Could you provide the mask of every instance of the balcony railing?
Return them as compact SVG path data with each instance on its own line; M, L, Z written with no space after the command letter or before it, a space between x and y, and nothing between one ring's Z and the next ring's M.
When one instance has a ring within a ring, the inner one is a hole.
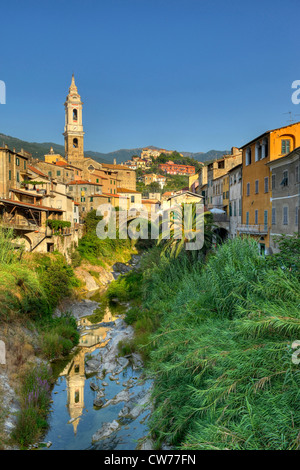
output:
M268 234L268 226L263 224L250 225L248 224L241 224L237 226L237 231L241 233L249 234L253 234L264 235Z
M9 217L5 215L3 215L2 222L3 225L7 225L13 228L39 230L41 227L38 223L32 222L23 217L19 216Z
M227 214L215 214L217 213L213 214L213 221L217 223L224 222L229 222L229 218Z

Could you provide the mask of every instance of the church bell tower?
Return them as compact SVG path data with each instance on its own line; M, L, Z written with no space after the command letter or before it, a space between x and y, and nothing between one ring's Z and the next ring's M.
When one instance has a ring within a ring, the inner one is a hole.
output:
M75 83L74 74L73 74L70 88L64 105L65 107L65 126L63 135L65 139L65 157L68 162L75 165L83 161L84 157L84 135L82 121L82 102Z

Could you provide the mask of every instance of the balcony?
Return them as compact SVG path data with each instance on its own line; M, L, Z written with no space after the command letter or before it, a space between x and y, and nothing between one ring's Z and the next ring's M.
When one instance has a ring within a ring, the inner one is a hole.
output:
M220 223L222 222L229 223L229 216L225 213L214 213L213 216L213 221L216 223Z
M256 235L267 235L268 233L268 226L263 224L250 225L248 224L241 224L237 226L237 231L240 233Z
M21 216L15 215L17 216L12 217L6 214L4 214L2 218L2 225L5 226L20 230L33 231L39 231L41 230L41 226L36 223Z

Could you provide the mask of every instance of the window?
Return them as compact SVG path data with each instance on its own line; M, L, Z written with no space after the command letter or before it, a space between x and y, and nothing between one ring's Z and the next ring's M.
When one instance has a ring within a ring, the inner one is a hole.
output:
M249 196L250 194L250 183L247 183L246 188L246 195Z
M239 199L239 216L243 215L242 214L242 201L243 200Z
M258 210L255 210L255 225L259 224L258 223Z
M286 206L284 207L283 208L283 225L288 225L288 207Z
M234 201L234 216L238 215L237 214L237 210L236 201Z
M280 184L285 187L286 186L288 186L288 171L286 170L284 171L283 172L283 178Z
M229 199L229 191L226 191L226 199Z
M57 172L57 176L60 176L61 175L61 171L59 169Z
M90 197L90 202L93 202L93 197Z
M69 186L69 190L72 191L73 191L73 186L71 186L73 185Z
M96 183L99 183L99 179L96 179Z
M77 115L78 117L77 110L78 109L74 109L73 112L73 121L77 121Z
M259 190L259 180L256 180L255 183L255 194L258 194Z
M24 169L26 169L26 161L24 159Z
M52 175L52 172L50 171L48 171L48 175L51 179Z
M246 212L246 225L249 225L249 212Z
M267 229L268 225L268 210L265 210L264 213L264 228Z
M20 161L18 157L16 157L16 165L19 166L20 165Z
M229 208L229 215L231 218L232 214L232 204L230 201Z
M246 166L250 165L251 163L251 148L247 148L246 151Z
M274 208L272 208L272 225L276 225L276 209Z
M19 182L20 182L19 172L17 172L16 175L16 181Z
M260 143L258 143L260 142L256 143L255 148L255 161L257 161L261 160L262 156L262 148Z
M296 166L295 171L295 182L298 183L299 183L299 166Z
M131 203L134 203L135 201L135 196L131 196Z
M73 148L78 148L78 140L79 139L75 138L73 140Z
M264 191L266 194L269 190L269 179L270 178L266 177L264 179Z
M10 169L9 171L9 180L13 179L12 178L12 174Z
M263 138L262 147L262 153L261 157L262 159L267 157L268 155L268 141L266 137L264 140Z
M81 197L81 202L85 202L85 197Z
M11 162L11 154L8 154L8 160L10 164Z
M272 190L275 189L276 185L276 175L274 174L272 174Z
M281 143L281 152L282 154L286 154L290 152L290 140L282 140Z

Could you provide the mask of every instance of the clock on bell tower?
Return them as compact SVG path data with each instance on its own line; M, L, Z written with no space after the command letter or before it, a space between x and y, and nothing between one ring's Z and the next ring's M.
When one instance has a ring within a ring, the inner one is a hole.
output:
M82 121L82 102L75 83L74 74L73 74L70 88L64 105L65 107L65 126L63 135L65 139L65 159L71 164L81 163L84 158L84 147L83 143L84 135Z

